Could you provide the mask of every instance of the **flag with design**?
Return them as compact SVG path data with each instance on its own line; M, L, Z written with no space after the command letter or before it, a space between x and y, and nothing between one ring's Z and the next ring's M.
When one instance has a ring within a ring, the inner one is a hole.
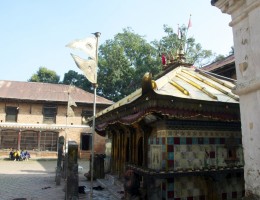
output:
M74 40L65 46L73 49L78 49L83 51L91 58L96 61L96 51L97 39L94 37L89 37L89 38L78 40Z
M97 64L95 60L89 59L91 60L86 60L81 58L78 56L71 54L71 55L73 58L75 62L79 69L81 69L86 77L90 82L94 84L95 83L97 83L96 72Z

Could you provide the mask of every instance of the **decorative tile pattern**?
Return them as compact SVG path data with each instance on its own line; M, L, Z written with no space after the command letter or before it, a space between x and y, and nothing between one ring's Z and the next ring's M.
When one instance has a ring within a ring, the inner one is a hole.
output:
M174 189L170 186L169 188L169 182L168 184L168 188L165 189L171 192L170 194L172 194L172 189L173 189L174 198L174 200L180 199L181 200L186 200L190 199L197 200L205 200L210 198L206 196L208 192L207 191L207 184L210 184L202 177L179 177L174 179ZM241 200L244 195L244 190L243 181L241 177L234 177L226 179L224 175L222 181L215 182L214 187L216 187L215 192L215 194L219 200L227 200L232 199L237 200ZM173 199L171 198L168 196L169 199Z
M159 130L153 132L152 136L148 140L148 166L155 170L154 159L157 158L158 151L155 151L152 147L157 145L156 149L160 147L160 151L159 156L161 161L157 162L156 169L176 170L187 169L200 169L204 167L208 167L212 166L219 167L223 167L227 166L225 160L227 157L227 149L225 148L225 144L230 136L233 136L237 145L240 145L236 152L238 160L237 165L243 165L243 152L241 143L241 132L237 131L226 131L204 130ZM161 136L163 132L164 137Z

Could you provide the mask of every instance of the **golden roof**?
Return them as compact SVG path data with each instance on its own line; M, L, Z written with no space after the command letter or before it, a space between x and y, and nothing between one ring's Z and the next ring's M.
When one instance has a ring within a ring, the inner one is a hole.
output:
M143 79L142 87L126 97L115 103L106 109L96 114L98 117L117 108L130 103L136 99L144 94L144 90L152 89L156 93L159 95L163 95L194 100L217 102L234 103L238 103L239 99L237 95L233 94L231 90L236 86L229 81L224 80L217 78L202 71L198 69L183 67L181 66L174 69L167 73L163 76L154 81L151 79L151 75L145 75ZM151 86L147 88L147 84Z

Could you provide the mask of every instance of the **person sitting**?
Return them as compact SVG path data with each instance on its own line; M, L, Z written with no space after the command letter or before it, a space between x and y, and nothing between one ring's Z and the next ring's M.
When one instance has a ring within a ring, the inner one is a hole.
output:
M25 160L28 161L30 157L30 155L28 151L24 150L21 151L21 157L20 155L21 159L21 160Z
M13 157L14 155L14 161L20 161L21 159L20 151L18 149L14 152Z
M25 160L26 158L26 153L23 149L21 152L21 160Z
M30 153L27 151L25 151L25 160L28 161L30 157Z
M12 147L11 150L9 154L9 156L10 160L14 160L14 152Z

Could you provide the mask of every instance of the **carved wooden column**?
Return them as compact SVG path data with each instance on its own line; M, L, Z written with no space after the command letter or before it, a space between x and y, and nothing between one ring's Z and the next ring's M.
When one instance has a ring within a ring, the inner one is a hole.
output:
M18 140L17 149L20 150L21 138L21 130L19 130L18 135Z
M231 14L232 20L229 25L232 27L233 31L235 54L235 58L237 78L237 84L234 93L240 95L240 105L242 129L242 138L243 144L245 165L244 170L245 185L246 195L251 199L260 199L260 168L259 170L260 162L260 125L259 121L260 117L260 58L259 54L260 52L260 28L259 24L260 18L260 0L211 0L212 4L219 8L224 13Z
M39 131L37 135L37 141L38 147L38 151L41 151L40 142L41 135L41 131Z

